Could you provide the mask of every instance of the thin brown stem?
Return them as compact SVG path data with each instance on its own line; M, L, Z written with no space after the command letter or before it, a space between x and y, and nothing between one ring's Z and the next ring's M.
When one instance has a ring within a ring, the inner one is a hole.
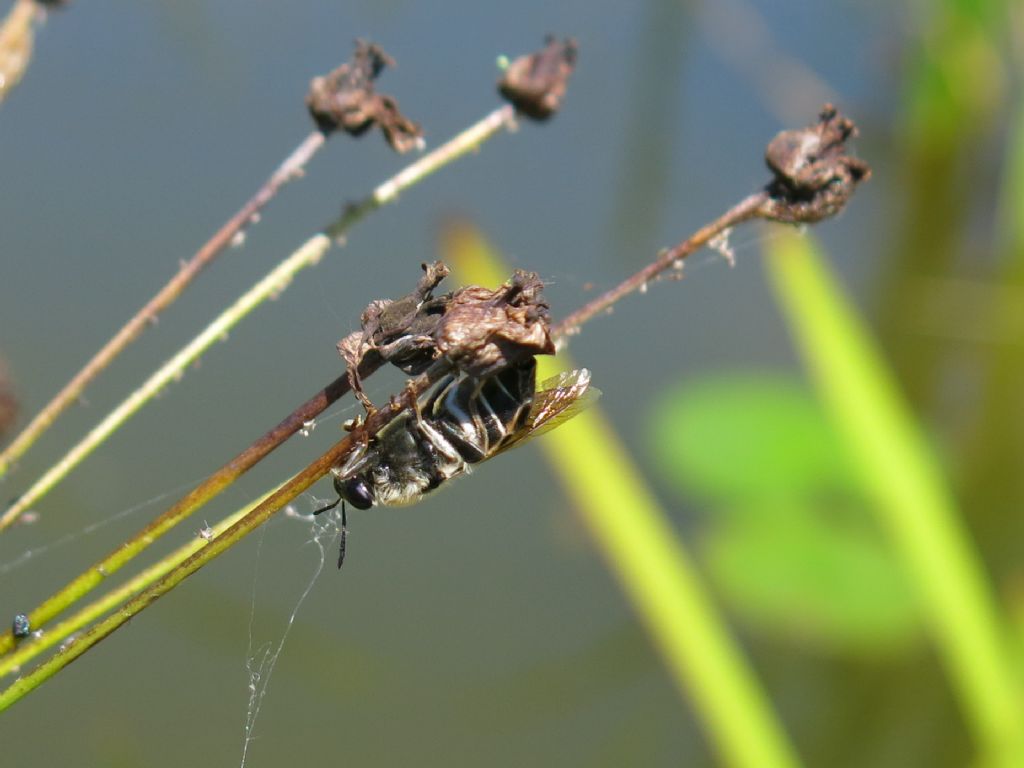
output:
M272 515L320 479L349 453L356 440L369 440L400 413L415 403L417 398L452 368L446 361L438 361L426 372L408 383L403 393L369 416L364 424L349 434L251 510L248 514L154 584L127 602L115 612L84 633L72 643L0 692L0 712L47 680L213 559L224 552L269 519Z
M552 336L563 337L576 333L581 326L625 296L659 278L667 269L681 267L681 261L737 224L759 217L786 223L815 222L839 212L857 184L871 174L866 164L842 154L842 144L856 129L829 106L822 113L819 124L799 132L783 132L769 147L769 162L777 178L763 191L753 194L679 244L659 254L655 260L612 289L572 313L550 330ZM425 373L409 381L401 394L392 398L386 406L369 414L366 421L205 546L70 644L0 693L0 712L22 698L215 557L227 550L346 458L356 441L369 441L403 411L414 406L425 391L454 367L449 357L442 357ZM348 390L347 377L341 377L296 411L290 417L214 475L207 482L166 513L132 541L147 547L164 519L176 522L205 500L203 493L215 494L302 425L334 391L336 397ZM351 207L341 219L356 219L396 195L400 185L383 185L374 192L373 201ZM490 135L512 118L499 109L487 120L495 123L479 136ZM814 157L781 158L771 152L772 147L810 152ZM421 177L434 169L424 159ZM94 576L83 573L82 583L86 585ZM460 147L451 156L460 155L468 147ZM806 140L809 133L815 133L817 141ZM95 568L101 578L104 574L102 565Z
M38 628L89 592L135 557L163 534L213 498L350 389L348 379L343 375L330 384L201 483L196 488L101 560L85 571L28 614L30 625ZM768 199L767 193L762 192L751 195L674 247L660 253L655 260L621 283L569 315L552 329L552 336L556 338L575 333L583 324L669 269L732 226L758 216ZM0 654L10 651L14 645L14 638L10 630L0 636ZM368 377L377 369L377 365L363 364L360 377ZM343 218L357 217L368 205L352 207Z
M39 628L91 591L147 548L165 533L218 495L231 484L350 390L348 377L343 374L295 409L292 413L199 484L194 489L103 558L75 578L28 614L30 626ZM0 655L8 652L14 647L15 639L9 630L0 636ZM360 366L360 378L368 378L380 365L370 362Z
M205 547L84 634L62 652L51 657L0 694L0 712L45 681L186 578L267 520L270 516L325 475L348 454L356 440L370 440L393 419L417 401L418 397L452 368L444 358L420 376L410 381L402 392L382 408L371 413L362 424ZM112 570L120 567L165 531L215 495L332 402L350 389L346 376L337 379L213 475L139 533L32 612L29 617L32 627L43 623L101 582ZM674 247L660 253L655 260L612 289L572 313L552 329L552 337L566 336L577 331L582 325L630 293L639 289L733 226L763 215L771 197L764 191L748 197ZM0 638L0 652L8 652L14 645L10 631ZM363 376L368 376L374 369L366 366Z
M185 497L116 549L77 577L28 614L31 626L38 628L89 592L145 549L161 535L213 498L333 402L350 390L347 377L341 376L297 409L279 424L204 481ZM349 207L343 215L327 229L335 237L341 237L352 224L371 211L397 198L398 193L472 149L503 128L513 124L514 115L510 107L503 106L387 181L361 202ZM0 653L8 653L14 645L13 633L9 630L0 636ZM368 378L379 365L365 360L358 370L361 378Z
M368 416L367 420L253 509L248 514L153 585L126 602L119 610L97 624L64 650L40 665L0 693L0 712L30 692L215 557L227 550L342 461L357 440L368 440L415 402L419 396L451 369L451 363L442 359L420 376L410 381L402 393ZM33 611L29 617L32 627L45 622L100 583L112 570L120 567L165 531L220 491L332 402L350 389L346 376L340 377L300 407L277 426L228 463L135 536ZM673 248L661 252L655 260L613 288L569 315L551 330L554 338L575 333L583 324L660 275L734 225L762 215L770 196L764 192L753 194ZM9 652L15 641L10 631L0 638L0 652ZM348 213L359 214L358 206ZM372 368L360 374L370 375Z
M4 474L81 394L94 379L172 303L199 274L207 266L232 242L270 201L285 183L301 174L303 168L326 141L326 135L317 129L311 133L279 166L250 200L210 238L160 291L122 327L32 420L0 455L0 477Z
M763 210L769 199L769 195L763 191L749 196L719 217L704 226L692 235L672 248L661 251L655 260L624 280L615 287L598 296L563 319L552 328L551 335L555 338L575 335L583 324L605 311L626 295L642 289L668 269L679 269L683 260L735 225L763 215Z
M330 384L201 483L196 488L105 557L83 572L28 614L31 626L38 628L89 592L139 554L163 534L212 499L332 403L349 391L349 382L343 375ZM621 283L569 315L552 329L554 339L576 333L583 324L669 269L732 226L758 216L768 199L765 192L751 195L674 247L660 253L655 260ZM0 654L10 651L14 645L14 637L9 629L0 638ZM344 218L356 218L368 204L351 207ZM360 377L369 377L378 366L363 364Z

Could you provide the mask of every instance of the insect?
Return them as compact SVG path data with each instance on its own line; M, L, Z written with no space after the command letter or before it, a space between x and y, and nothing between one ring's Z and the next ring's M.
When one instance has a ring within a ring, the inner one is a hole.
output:
M566 372L536 387L536 360L531 356L523 362L482 378L455 374L445 377L421 397L413 410L400 415L376 435L353 450L343 463L331 470L339 500L317 513L342 505L343 519L339 568L344 558L345 502L358 509L368 509L375 505L398 506L412 504L450 479L469 472L471 467L549 430L578 414L597 399L599 391L590 386L590 373L586 368Z

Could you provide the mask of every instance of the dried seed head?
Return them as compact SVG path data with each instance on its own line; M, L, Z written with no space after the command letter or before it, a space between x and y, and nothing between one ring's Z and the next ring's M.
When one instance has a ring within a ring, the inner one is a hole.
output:
M762 215L766 218L787 223L813 223L832 216L840 211L852 195L857 184L870 178L870 168L864 161L846 154L846 142L858 133L854 123L840 114L834 106L828 104L823 107L817 123L806 128L780 132L769 144L766 150L766 162L774 174L774 180L766 187L771 198Z
M397 300L378 300L371 302L362 315L362 328L341 340L336 347L346 363L351 389L369 411L374 408L362 389L359 369L365 363L391 363L410 375L421 374L438 358L445 358L461 370L474 376L485 376L537 354L553 354L554 346L550 335L548 306L542 299L542 282L535 273L517 271L510 280L494 291L474 285L435 298L433 291L450 270L442 263L423 264L424 275L411 293Z
M553 354L555 350L550 334L549 307L542 297L543 284L537 273L516 270L512 279L493 291L477 286L463 288L453 294L436 333L437 350L460 369L473 376L484 376L538 354Z
M373 405L363 391L359 369L364 363L379 365L384 362L390 362L408 374L415 375L424 372L437 357L434 334L449 297L434 298L432 292L450 271L441 261L421 265L424 273L413 291L398 300L383 299L372 301L363 312L361 318L361 329L350 334L337 343L337 348L346 365L351 390L369 411Z
M383 299L372 301L362 313L360 330L348 335L337 344L339 352L351 368L356 367L366 358L375 357L377 361L391 362L406 373L415 374L423 372L436 357L433 336L449 297L433 298L433 291L450 271L441 261L430 264L422 264L424 274L413 291L398 300Z
M558 111L565 94L568 79L574 68L577 56L577 45L571 38L561 42L548 35L545 48L537 52L519 57L509 65L498 84L499 93L515 107L518 112L535 120L545 120Z
M320 130L327 134L340 128L353 136L360 136L376 124L380 127L389 145L400 154L417 147L422 143L422 131L418 125L401 114L395 100L375 92L373 82L385 67L394 65L394 61L378 46L361 40L356 42L356 49L351 61L342 65L327 75L313 78L306 100L310 113Z

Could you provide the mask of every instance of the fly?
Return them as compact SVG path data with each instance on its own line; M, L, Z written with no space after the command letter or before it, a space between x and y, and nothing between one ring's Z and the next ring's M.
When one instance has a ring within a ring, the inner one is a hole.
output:
M321 512L343 503L343 523L339 568L344 557L344 502L363 510L377 505L396 506L412 504L447 481L470 472L472 466L493 457L568 420L595 401L600 392L590 386L590 373L586 368L567 372L536 386L536 362L533 357L485 377L453 374L444 378L421 397L413 410L400 415L368 441L359 445L332 472L339 499Z

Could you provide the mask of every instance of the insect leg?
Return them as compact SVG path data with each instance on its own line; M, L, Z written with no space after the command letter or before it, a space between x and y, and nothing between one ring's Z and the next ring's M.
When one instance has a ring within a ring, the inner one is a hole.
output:
M362 386L362 381L358 371L359 364L359 360L351 360L347 362L347 376L352 392L364 407L368 414L372 414L376 409L366 394ZM363 353L362 349L360 349L360 359Z
M339 569L342 567L345 557L347 540L347 513L345 504L342 501L342 522L339 540L339 553L337 565Z
M418 425L422 423L422 413L419 399L416 395L411 380L407 380L405 387L406 391L412 395L408 398L411 400L411 408L416 424Z

